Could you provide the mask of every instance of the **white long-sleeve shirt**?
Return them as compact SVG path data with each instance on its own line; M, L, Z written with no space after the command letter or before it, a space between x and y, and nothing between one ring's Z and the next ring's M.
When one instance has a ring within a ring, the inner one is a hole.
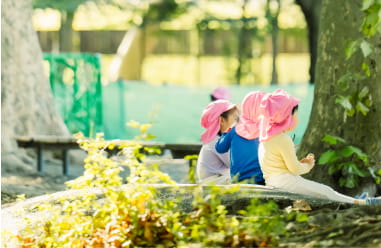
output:
M221 154L216 151L215 145L219 137L220 136L216 136L212 141L208 143L203 145L200 151L197 163L197 174L199 181L215 175L228 176L230 175L230 152L228 152Z
M290 137L286 133L282 133L273 137L269 141L261 142L259 146L258 153L259 160L262 171L265 179L269 178L272 176L278 175L286 173L290 173L295 175L299 175L307 173L312 169L308 164L300 162L297 157L295 150L294 145Z

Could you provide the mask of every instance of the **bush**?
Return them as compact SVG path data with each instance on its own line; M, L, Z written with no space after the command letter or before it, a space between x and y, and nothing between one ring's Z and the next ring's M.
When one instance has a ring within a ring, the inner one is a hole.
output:
M276 246L279 234L284 234L284 212L279 210L277 205L273 202L261 203L256 199L252 200L250 205L245 211L241 211L235 215L229 215L226 207L222 204L220 195L232 193L239 189L239 185L227 188L212 186L208 194L204 194L202 186L197 186L193 196L193 211L187 212L178 207L183 199L160 199L156 185L158 183L171 185L175 190L181 190L169 176L159 171L157 166L146 167L143 161L142 146L137 142L127 142L123 145L123 149L117 157L108 158L104 151L108 148L112 148L115 144L108 143L100 136L93 140L87 139L80 135L76 138L88 155L84 162L86 170L83 176L67 183L69 189L90 189L81 196L62 199L58 204L51 203L40 206L40 211L48 211L51 216L48 220L27 229L18 237L23 247L140 247L253 247ZM123 180L119 174L125 165L130 169L130 175L126 178L128 187L121 187ZM97 189L98 193L94 193L93 187Z

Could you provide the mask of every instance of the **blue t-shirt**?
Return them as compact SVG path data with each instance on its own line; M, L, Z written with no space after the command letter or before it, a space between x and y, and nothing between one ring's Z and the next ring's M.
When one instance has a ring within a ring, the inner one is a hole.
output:
M259 138L254 139L250 140L244 138L240 136L236 133L235 126L230 131L221 135L216 144L215 149L220 153L224 153L230 150L230 157L231 161L230 168L231 177L233 178L238 174L238 181L241 181L245 179L250 179L254 178L255 182L259 182L264 181L258 158L258 154Z

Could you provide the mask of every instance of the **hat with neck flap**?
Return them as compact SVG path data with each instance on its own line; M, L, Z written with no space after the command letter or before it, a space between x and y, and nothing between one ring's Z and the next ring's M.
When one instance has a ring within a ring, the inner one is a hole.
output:
M264 96L260 105L260 109L261 114L260 119L260 141L266 141L274 136L290 129L295 125L294 120L292 116L292 109L299 104L299 99L292 96L282 89L277 89L272 93Z
M242 102L241 108L242 114L239 122L236 126L236 131L238 135L244 138L249 140L254 139L259 137L259 108L262 99L267 93L258 91L254 91L247 94Z
M212 141L216 136L220 130L220 121L219 116L220 118L221 114L236 107L236 105L226 100L218 100L213 102L212 102L203 110L200 122L202 127L206 129L202 134L201 136L201 140L203 144L206 144Z

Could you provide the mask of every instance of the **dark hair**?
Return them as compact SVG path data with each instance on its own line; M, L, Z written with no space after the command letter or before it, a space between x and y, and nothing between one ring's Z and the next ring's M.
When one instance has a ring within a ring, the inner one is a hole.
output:
M238 109L237 108L236 106L231 109L224 112L220 114L220 118L221 117L227 120L230 113ZM220 137L222 133L219 131L218 134Z
M233 108L222 113L223 114L219 115L225 119L227 119L230 113L231 112L232 112L238 108L236 106L234 107Z
M298 109L298 105L297 105L293 107L292 112L292 116Z
M211 94L210 95L210 99L212 102L218 100L218 99Z

